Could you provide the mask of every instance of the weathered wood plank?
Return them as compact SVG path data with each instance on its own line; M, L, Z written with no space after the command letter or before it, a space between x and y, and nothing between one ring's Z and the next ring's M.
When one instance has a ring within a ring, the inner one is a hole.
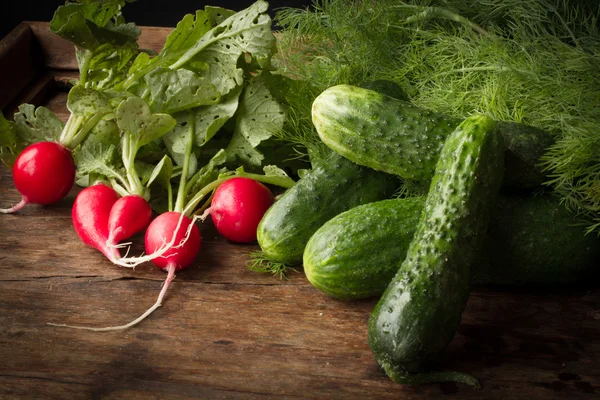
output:
M52 76L58 88L64 91L68 91L71 86L71 81L75 80L79 78L79 72L76 70L58 70L54 69L48 71L48 75Z
M71 228L69 210L76 188L69 197L53 207L30 207L19 214L0 218L0 336L0 398L44 397L42 393L53 393L54 398L204 398L415 399L454 394L466 399L504 399L508 398L549 399L594 399L600 389L600 372L596 363L600 356L600 293L596 291L553 293L504 292L483 289L473 292L459 330L445 357L444 366L476 373L485 387L479 392L453 383L406 388L392 383L376 366L366 342L366 322L375 300L344 302L329 299L312 288L301 273L286 281L248 271L244 266L250 246L235 245L218 238L211 224L202 225L203 251L192 267L178 274L163 306L138 327L124 332L96 333L45 326L46 322L95 325L120 324L142 313L155 299L165 274L149 264L132 271L110 265L99 253L80 244ZM2 201L17 199L6 168L1 167L0 190Z
M0 86L2 89L2 94L0 97L0 110L4 110L8 105L12 103L21 91L42 71L43 67L41 55L41 49L35 38L31 28L26 24L20 24L4 38L0 42Z
M12 120L20 105L24 103L35 104L42 104L55 95L58 88L55 80L51 75L44 73L36 77L32 78L30 84L25 87L5 109L4 113L5 117Z

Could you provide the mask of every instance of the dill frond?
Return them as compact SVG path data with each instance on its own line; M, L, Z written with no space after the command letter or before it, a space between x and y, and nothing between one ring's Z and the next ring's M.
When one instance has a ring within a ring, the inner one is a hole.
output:
M275 276L279 276L281 280L285 279L289 279L287 275L291 272L297 272L297 270L292 267L288 264L279 262L275 262L268 259L265 254L261 251L257 251L250 254L251 259L247 262L247 268L252 271L257 272L265 273L269 273Z

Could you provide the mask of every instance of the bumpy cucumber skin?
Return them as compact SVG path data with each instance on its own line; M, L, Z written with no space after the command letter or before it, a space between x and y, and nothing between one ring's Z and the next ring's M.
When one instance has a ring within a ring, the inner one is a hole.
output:
M322 92L315 100L312 107L312 120L321 139L328 147L358 164L399 176L405 179L428 182L433 175L438 157L446 138L459 124L460 120L450 118L413 106L407 102L370 90L348 85L337 85Z
M400 184L396 177L360 166L331 151L327 158L318 164L292 188L286 191L266 212L257 228L257 239L263 253L271 261L292 264L302 263L302 256L307 242L317 229L330 219L343 212L359 205L389 198Z
M388 285L398 269L398 262L403 260L413 237L424 205L424 196L402 199L388 199L355 207L333 218L316 231L306 246L303 257L303 266L306 277L312 285L330 297L346 300L365 298L381 294Z
M367 88L361 88L348 85L339 85L327 89L315 99L312 109L313 122L322 141L329 147L358 164L397 175L408 181L420 191L421 186L427 186L433 174L437 160L445 139L461 121L413 106L404 100L390 96L388 92L378 93L368 89L387 89L384 84ZM540 158L554 142L551 135L534 127L510 122L498 122L498 128L503 137L505 148L505 175L502 190L513 192L525 192L541 187L547 178L539 165Z
M445 379L439 375L428 377L425 371L435 365L454 336L469 295L472 276L472 267L481 246L490 212L501 184L503 169L503 147L493 121L482 116L473 116L464 121L448 138L441 153L416 233L409 247L407 256L370 316L368 334L369 344L376 360L393 380L402 383L411 383ZM448 375L448 380L459 380L476 384L466 376L460 377Z
M576 286L598 281L600 275L597 266L600 261L600 238L596 235L585 235L582 227L576 224L575 216L562 205L559 198L551 194L535 195L511 195L500 195L488 226L488 231L474 271L473 283L479 285L524 286L542 288ZM378 201L353 208L333 218L317 230L306 246L303 259L304 271L311 284L325 294L336 299L351 300L381 296L396 273L398 260L404 260L410 243L416 230L425 201L424 196L405 199L394 199Z
M336 216L319 228L310 239L306 246L303 257L303 268L308 281L316 288L330 297L345 300L349 300L380 296L398 271L399 264L405 259L408 248L417 228L425 202L425 196L402 199L389 199L358 206Z

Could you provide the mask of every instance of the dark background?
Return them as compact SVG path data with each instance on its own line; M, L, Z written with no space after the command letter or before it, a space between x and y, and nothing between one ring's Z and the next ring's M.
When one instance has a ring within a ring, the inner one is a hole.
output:
M251 5L255 1L251 0L139 0L125 5L123 12L127 21L142 25L174 27L187 13L193 13L207 5L223 7L238 11ZM65 3L65 0L0 0L0 37L4 36L22 21L50 21L57 7ZM277 8L286 7L305 7L311 4L311 0L269 0L271 17Z

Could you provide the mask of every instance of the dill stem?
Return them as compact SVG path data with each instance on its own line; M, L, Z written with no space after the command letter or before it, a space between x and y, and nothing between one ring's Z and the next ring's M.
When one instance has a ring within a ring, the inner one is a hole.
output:
M568 33L570 37L573 41L574 45L578 48L580 47L578 39L575 36L573 32L569 27L569 26L559 12L553 7L551 7L552 12L554 13Z
M469 67L465 67L451 70L438 73L436 76L442 76L451 74L455 73L474 72L494 71L497 72L516 72L532 76L537 78L536 74L530 71L515 68L500 66L492 65L494 66Z
M468 26L478 33L485 36L490 36L489 32L479 25L462 16L447 9L436 7L423 7L414 5L403 4L393 7L396 8L404 8L421 9L422 11L409 17L404 22L409 23L435 18L441 18L457 22L462 24Z

